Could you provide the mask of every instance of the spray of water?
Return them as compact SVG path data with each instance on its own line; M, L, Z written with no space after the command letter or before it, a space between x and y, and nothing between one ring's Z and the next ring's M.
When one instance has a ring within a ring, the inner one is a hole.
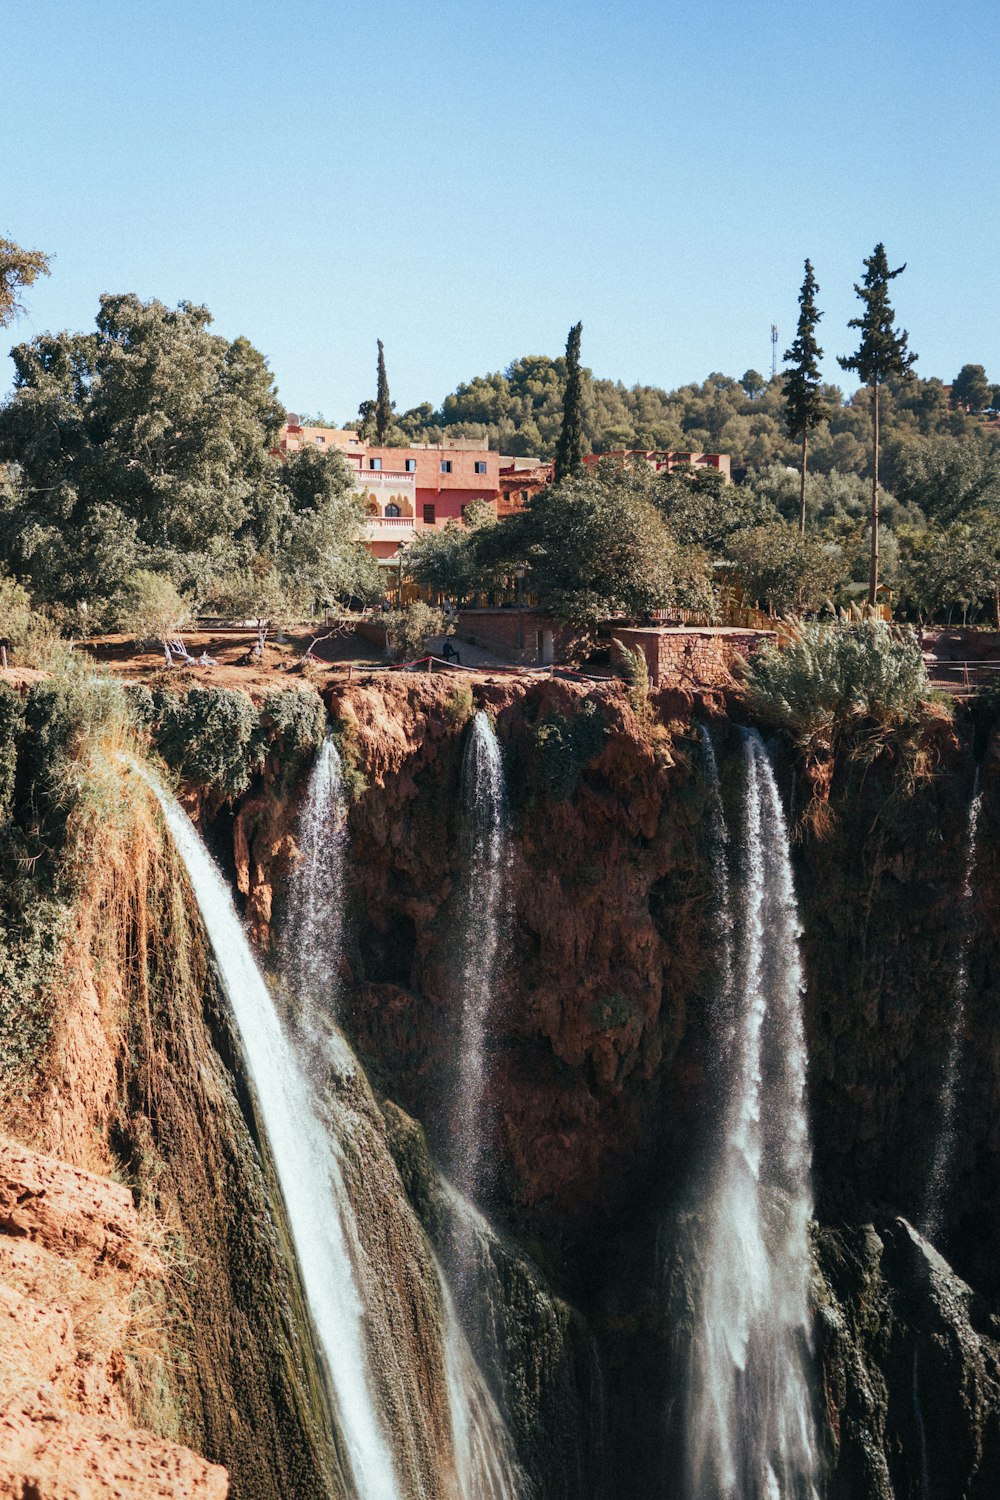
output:
M169 829L188 872L240 1038L278 1176L303 1285L349 1458L358 1500L402 1500L390 1452L373 1397L364 1339L364 1310L349 1245L352 1212L343 1179L336 1143L318 1117L304 1070L279 1021L271 995L257 965L223 879L183 809L147 776L160 803Z
M504 885L507 837L506 792L501 748L486 713L478 711L473 719L463 759L461 783L464 847L464 863L457 934L461 953L460 975L462 1006L460 1051L455 1105L452 1112L451 1177L462 1194L474 1200L481 1183L487 1075L486 1042L499 958L504 910Z
M740 853L743 910L734 984L733 1023L724 1040L723 1097L715 1165L708 1196L701 1259L703 1273L691 1359L688 1419L689 1492L693 1500L813 1500L818 1468L813 1410L808 1228L812 1210L809 1135L805 1099L806 1065L798 921L785 820L771 765L758 734L744 734L745 822Z
M937 1240L941 1235L947 1203L948 1188L956 1143L956 1116L959 1092L966 1005L969 981L969 963L974 930L973 907L978 828L982 796L979 787L979 770L977 766L967 822L966 856L959 914L960 927L958 952L953 976L951 1021L940 1100L940 1116L934 1152L928 1177L925 1207L921 1222L921 1230L928 1239Z

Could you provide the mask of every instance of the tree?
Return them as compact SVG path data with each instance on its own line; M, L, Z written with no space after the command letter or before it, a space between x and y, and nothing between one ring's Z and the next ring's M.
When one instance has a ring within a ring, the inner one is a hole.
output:
M894 271L889 270L884 246L880 241L871 256L865 259L865 275L862 285L855 284L855 291L865 306L859 318L850 320L849 327L859 329L861 335L858 349L853 355L837 357L842 369L855 371L871 393L873 459L871 492L869 601L873 606L877 601L879 577L879 388L891 375L906 376L917 357L908 350L908 334L893 327L895 315L889 299L889 283L906 269L905 263Z
M951 386L951 401L954 406L963 408L970 413L978 413L987 408L991 403L992 388L986 374L984 366L977 364L965 364L956 376Z
M284 501L278 483L282 462L269 455L284 416L264 357L244 339L228 340L211 333L208 309L184 302L174 309L127 294L102 297L94 333L42 335L14 349L15 389L0 411L0 460L17 466L17 482L1 498L0 557L29 582L37 599L71 610L86 604L92 621L111 616L121 603L129 576L139 567L168 574L180 590L198 592L202 579L245 564L255 553L271 545Z
M715 469L678 469L657 478L651 492L652 501L667 519L671 533L681 545L698 547L717 552L735 532L776 519L775 509L769 498L749 485L732 485Z
M994 511L973 512L965 520L903 533L903 572L904 590L923 619L943 608L948 609L949 621L954 605L960 606L964 624L970 610L978 607L983 600L990 599L994 626L1000 630L1000 516Z
M540 605L565 622L587 627L615 613L643 616L699 586L707 592L702 555L685 552L672 538L659 512L648 498L648 470L640 473L606 460L595 469L581 472L535 495L528 511L497 524L497 544L518 552L528 570L527 589L537 596Z
M121 628L138 642L154 639L160 642L167 665L172 665L169 643L181 630L190 617L190 607L169 578L144 570L138 570L131 578L120 622Z
M382 339L377 339L377 389L375 401L363 401L359 408L359 429L360 435L370 440L373 435L377 446L385 446L396 405L390 399Z
M762 373L751 367L741 376L740 383L749 399L754 400L766 390L767 382Z
M554 478L557 483L577 472L583 466L584 446L582 399L582 378L580 362L582 323L576 323L569 332L566 348L566 381L563 399L562 425L555 455Z
M802 537L806 530L806 487L808 434L829 416L829 411L821 392L822 382L819 365L823 352L817 343L815 333L817 324L822 315L815 302L818 286L810 259L806 259L804 278L799 296L799 312L796 337L782 358L793 363L785 373L783 384L787 427L790 435L801 443L799 527Z
M903 447L897 461L896 489L899 499L920 509L929 520L945 523L967 520L972 512L990 508L1000 515L1000 452L984 437L942 439L931 443L910 443Z
M20 292L34 283L39 275L49 275L49 256L38 250L25 250L11 240L0 238L0 328L9 326L24 310L19 298Z
M436 638L454 633L455 623L447 618L442 610L429 606L425 601L416 601L407 608L391 612L384 616L387 634L387 645L390 656L399 661L414 660L426 654L432 641Z
M844 563L838 549L816 539L803 537L795 528L781 520L738 532L730 541L728 552L748 597L765 601L771 611L800 613L816 611L829 601L845 575Z

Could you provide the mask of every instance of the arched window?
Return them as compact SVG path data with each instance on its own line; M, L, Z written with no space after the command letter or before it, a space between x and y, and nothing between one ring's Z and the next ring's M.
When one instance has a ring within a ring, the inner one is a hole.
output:
M385 516L388 518L397 518L401 516L400 507L396 504L390 503L385 506Z

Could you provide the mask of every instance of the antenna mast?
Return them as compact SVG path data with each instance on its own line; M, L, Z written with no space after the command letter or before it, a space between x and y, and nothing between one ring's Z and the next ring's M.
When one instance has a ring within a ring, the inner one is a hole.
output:
M770 334L772 350L771 363L771 378L774 379L777 373L777 355L778 333L778 326L772 323L770 329Z

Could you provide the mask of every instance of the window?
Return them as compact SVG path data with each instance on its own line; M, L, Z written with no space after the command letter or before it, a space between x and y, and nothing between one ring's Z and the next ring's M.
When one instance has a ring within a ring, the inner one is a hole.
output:
M382 466L382 460L379 458L369 458L369 468L372 470L380 470Z
M388 503L385 508L385 516L388 518L398 518L401 514L400 507L394 503Z
M404 464L405 472L416 472L416 460L413 458L407 458Z
M478 475L485 475L487 472L487 463L484 461L475 461L475 473Z
M435 505L425 503L422 508L423 514L423 521L425 525L434 525L436 520Z
M452 471L452 461L442 459L440 462L440 472L443 474L450 474Z
M325 437L321 436L316 436L314 439L314 444L321 445L325 444Z

